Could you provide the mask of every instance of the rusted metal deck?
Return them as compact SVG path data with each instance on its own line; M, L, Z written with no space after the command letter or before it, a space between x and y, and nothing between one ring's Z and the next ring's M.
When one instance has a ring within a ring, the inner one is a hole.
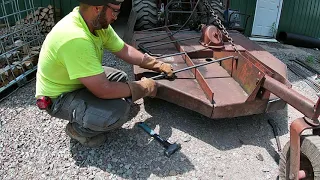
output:
M162 79L157 81L159 85L159 90L156 97L197 112L214 119L219 118L227 118L257 114L283 109L286 103L282 100L269 92L264 90L262 84L266 75L274 78L288 87L292 86L287 80L287 70L286 65L262 48L239 33L235 32L229 32L242 55L236 53L228 42L224 42L223 48L210 48L206 49L199 41L202 33L193 31L185 31L175 34L170 38L162 39L168 35L160 33L173 33L167 29L163 31L151 31L135 32L132 43L132 45L139 49L142 45L150 51L152 55L158 55L172 54L182 52L187 53L163 58L159 57L159 60L172 64L175 70L180 69L229 56L233 56L233 58L194 69L176 73L177 77L173 80ZM151 77L157 74L134 65L134 71L136 79L140 79L142 76ZM155 37L158 33L159 37ZM160 39L164 40L158 41Z
M290 155L287 160L284 175L293 179L297 179L314 176L312 168L304 165L305 157L301 160L301 151L300 149L302 132L307 129L312 129L315 136L319 136L320 132L320 125L319 121L320 109L320 94L317 102L314 102L303 95L292 89L291 83L287 80L287 68L285 64L252 41L248 39L241 34L236 32L229 32L239 53L228 42L221 40L228 36L223 36L216 27L208 26L200 32L182 32L174 34L166 28L165 32L170 35L171 43L159 41L160 37L156 37L155 34L160 34L164 32L136 32L132 41L133 46L142 48L141 50L146 51L155 55L160 54L181 53L173 55L168 55L162 58L158 57L163 61L172 64L175 70L182 69L188 67L193 69L176 73L177 78L172 80L164 79L157 80L159 85L159 89L157 97L202 114L212 119L236 117L263 113L283 109L287 103L302 113L304 117L296 119L290 126ZM145 69L134 66L135 79L139 79L143 76L150 77L157 75ZM199 64L212 61L212 64L204 66L198 67ZM150 43L146 44L141 38L148 39ZM198 68L193 68L196 64Z

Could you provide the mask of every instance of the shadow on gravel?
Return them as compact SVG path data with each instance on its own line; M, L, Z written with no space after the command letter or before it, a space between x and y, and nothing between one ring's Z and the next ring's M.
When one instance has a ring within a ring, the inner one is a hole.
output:
M119 130L114 131L107 134L108 138L107 142L101 148L88 148L84 147L78 143L71 140L70 144L72 157L76 161L76 165L80 167L96 167L108 173L116 174L118 177L138 179L136 178L145 179L155 176L160 177L174 176L188 172L194 169L194 167L185 155L181 152L177 152L170 158L165 157L163 153L164 149L159 143L154 140L151 141L151 137L136 125L131 129L127 129L123 128ZM140 110L140 105L133 105L131 113L129 118L130 120L137 115Z
M219 150L224 151L240 147L244 145L251 145L261 147L267 150L271 157L273 157L277 164L279 163L279 155L277 151L277 146L274 147L271 140L275 138L272 127L268 122L268 119L272 119L277 129L280 136L288 133L288 128L287 107L283 110L273 113L256 115L244 117L240 117L228 119L220 119L216 120L205 117L199 114L173 104L157 99L145 99L145 109L153 118L148 121L153 129L158 124L161 128L160 134L167 138L172 135L172 128L176 128L193 137L201 140L213 146ZM181 141L185 141L183 137L178 137ZM258 159L259 154L256 154ZM281 144L282 148L285 146ZM191 141L186 143L192 143Z

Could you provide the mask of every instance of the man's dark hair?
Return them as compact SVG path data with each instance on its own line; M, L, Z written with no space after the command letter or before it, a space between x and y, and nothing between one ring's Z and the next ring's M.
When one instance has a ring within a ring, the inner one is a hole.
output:
M87 10L90 6L90 5L80 2L80 9L85 10Z

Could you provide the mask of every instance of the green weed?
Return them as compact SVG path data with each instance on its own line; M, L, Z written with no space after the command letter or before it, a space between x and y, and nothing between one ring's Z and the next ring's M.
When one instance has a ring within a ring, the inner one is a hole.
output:
M315 57L310 55L306 58L306 62L312 64L315 62Z

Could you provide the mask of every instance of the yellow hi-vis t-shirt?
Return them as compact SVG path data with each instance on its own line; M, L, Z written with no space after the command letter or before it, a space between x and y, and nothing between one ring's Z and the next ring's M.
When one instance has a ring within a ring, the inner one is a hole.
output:
M76 7L75 9L56 24L56 25L47 36L43 44L40 52L37 72L36 89L36 97L43 96L48 96L52 98L55 98L61 94L66 92L70 92L84 87L78 79L79 78L91 76L103 73L102 61L104 50L105 48L111 52L119 52L124 46L124 42L116 33L110 25L107 29L98 30L95 32L97 36L93 35L89 30L84 20L79 12L79 7Z

